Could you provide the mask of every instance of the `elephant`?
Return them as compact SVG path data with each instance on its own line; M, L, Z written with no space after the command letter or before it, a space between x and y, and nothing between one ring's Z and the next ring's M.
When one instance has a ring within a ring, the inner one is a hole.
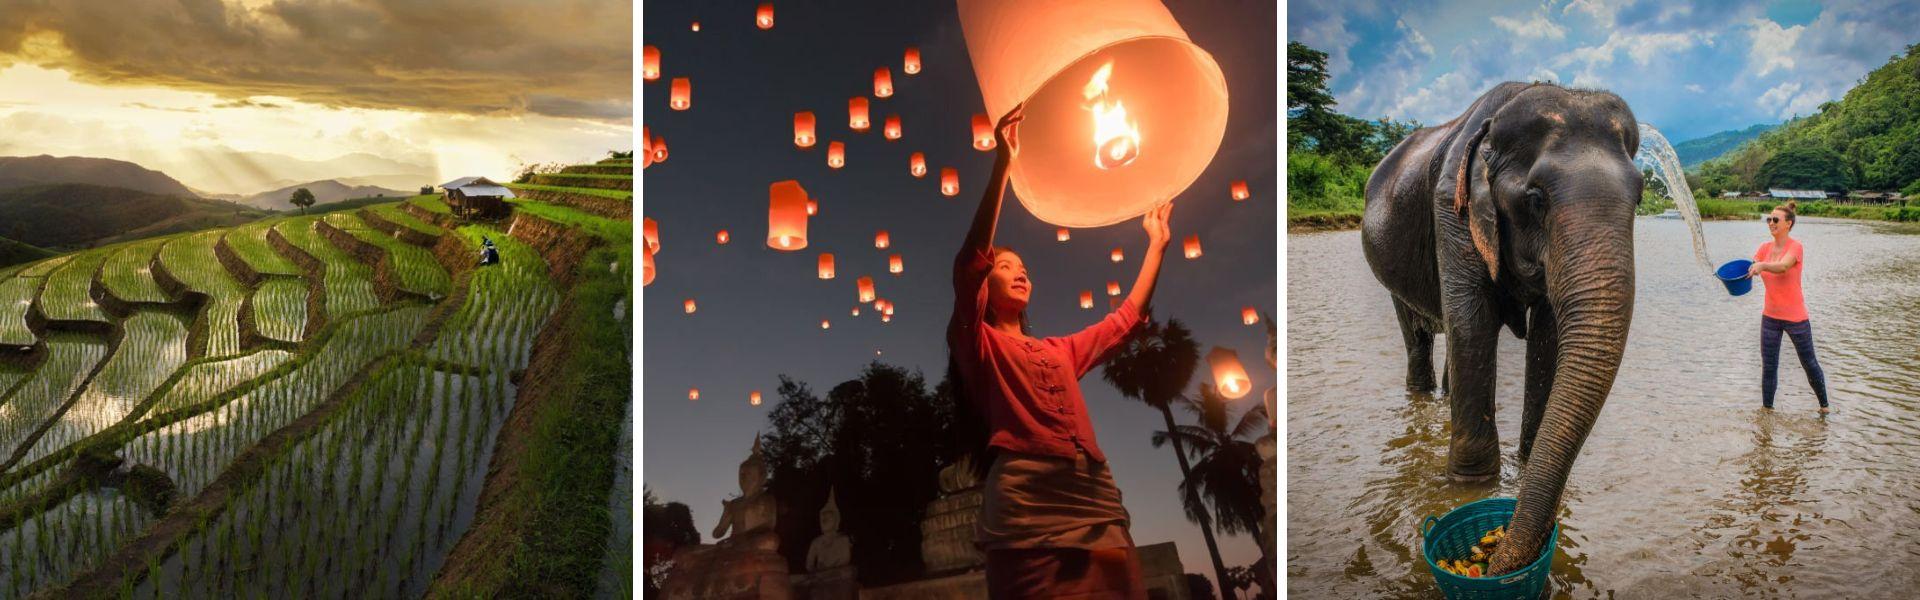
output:
M1637 121L1623 99L1607 91L1571 89L1552 84L1505 82L1482 94L1459 118L1413 132L1384 157L1366 183L1361 243L1372 272L1391 295L1407 352L1407 386L1416 392L1433 390L1433 335L1446 334L1444 388L1450 412L1449 474L1459 480L1486 480L1500 473L1499 437L1493 418L1497 343L1503 326L1527 343L1517 507L1508 526L1508 538L1491 557L1489 571L1501 575L1532 563L1552 532L1567 477L1610 392L1624 351L1634 302L1634 216L1645 182L1632 161L1640 142Z

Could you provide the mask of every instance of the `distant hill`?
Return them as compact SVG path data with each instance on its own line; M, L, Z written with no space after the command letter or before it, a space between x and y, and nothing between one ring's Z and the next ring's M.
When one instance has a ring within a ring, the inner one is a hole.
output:
M1703 137L1676 143L1674 149L1684 168L1691 168L1728 152L1768 131L1778 128L1782 124L1757 124L1745 129L1723 131Z
M34 261L53 256L57 253L13 240L0 238L0 268Z
M43 155L30 157L0 157L0 190L12 189L49 184L76 183L119 188L162 195L192 197L196 194L180 182L165 174L130 162L109 159L82 157L57 157Z
M1716 194L1722 190L1762 190L1772 187L1803 189L1897 191L1920 197L1920 44L1914 44L1885 64L1870 72L1840 99L1821 104L1817 112L1764 133L1738 148L1699 166L1696 189Z
M288 199L295 190L305 187L316 196L316 205L322 205L354 198L374 197L384 195L391 198L400 199L414 195L415 193L372 186L360 186L350 185L334 180L322 180L289 186L248 196L238 201L241 204L256 208L279 211L293 211L297 208L288 203Z
M242 151L222 146L202 146L161 154L153 159L150 166L167 172L199 189L212 193L246 195L311 181L332 179L355 185L374 185L407 189L432 184L436 170L430 166L361 152L350 153L324 160L307 160L281 154Z
M226 202L179 195L162 195L120 188L82 184L51 184L0 191L0 237L48 249L88 247L111 242L248 222L271 213Z

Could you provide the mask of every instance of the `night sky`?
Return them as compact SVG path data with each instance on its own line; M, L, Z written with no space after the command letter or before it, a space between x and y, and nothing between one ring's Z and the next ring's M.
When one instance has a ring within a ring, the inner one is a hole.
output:
M722 499L738 492L735 473L756 432L765 429L782 373L823 394L876 360L919 370L932 386L945 368L944 326L951 309L950 265L989 173L993 155L970 148L969 117L985 110L952 2L776 1L776 25L767 32L753 27L755 2L647 2L643 9L642 43L662 51L662 77L642 85L641 122L670 146L669 160L643 171L643 213L660 224L657 279L643 290L642 479L658 498L688 503L703 537L713 527ZM1175 2L1167 5L1195 43L1212 54L1225 74L1231 99L1227 132L1213 163L1174 204L1171 243L1152 308L1159 319L1177 318L1193 330L1203 356L1213 344L1235 349L1251 374L1255 391L1235 402L1234 413L1254 407L1277 379L1264 360L1265 326L1241 324L1240 307L1275 313L1277 215L1277 24L1273 2ZM1033 218L1009 191L995 241L1021 253L1035 286L1029 312L1036 336L1066 335L1105 315L1107 280L1131 287L1147 240L1137 218L1103 228L1073 230L1071 242L1055 242L1055 227ZM1097 434L1134 521L1131 532L1140 545L1175 540L1187 572L1212 574L1199 529L1182 518L1176 490L1179 470L1170 449L1152 449L1148 437L1163 425L1158 413L1117 393L1096 370L1081 380ZM808 225L809 248L786 254L766 247L768 185L795 178L821 206ZM856 277L872 275L880 295L897 306L892 322L883 325L870 305L854 318ZM803 109L817 115L819 144L803 151L792 144L792 116ZM1220 539L1227 565L1247 565L1259 558L1255 540L1245 535ZM873 129L857 134L847 128L847 102L854 95L870 96ZM692 78L691 110L668 110L668 85L675 76ZM893 71L894 97L871 99L873 70L884 65ZM938 192L938 171L945 165L959 169L962 192L951 199ZM846 143L847 165L835 171L824 164L828 141ZM821 251L835 254L837 279L819 280L814 270ZM1197 261L1181 258L1179 241L1197 232L1205 251ZM911 77L900 69L908 45L919 46L924 69ZM904 137L888 142L879 131L889 113L902 116ZM908 175L908 155L926 152L930 174L922 180ZM1247 179L1254 197L1237 204L1228 197L1229 181ZM892 248L875 250L872 237L880 228L891 232ZM904 274L887 273L888 254L904 257ZM1096 310L1078 308L1081 290L1094 290ZM747 395L761 390L766 403L750 407ZM1112 264L1107 254L1123 247L1127 260ZM1212 381L1203 361L1193 382ZM715 244L720 229L731 232L731 244ZM682 302L691 297L699 310L685 315ZM688 401L690 387L700 388L700 400Z

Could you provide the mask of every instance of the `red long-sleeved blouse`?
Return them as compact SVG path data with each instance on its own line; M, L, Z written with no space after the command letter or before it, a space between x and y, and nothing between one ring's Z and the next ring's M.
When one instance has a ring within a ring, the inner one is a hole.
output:
M1144 321L1140 311L1129 299L1099 322L1068 336L1037 339L1003 333L983 323L988 300L987 276L992 267L992 250L964 252L957 258L954 272L955 306L946 336L969 400L986 415L990 433L989 446L1015 452L1072 458L1078 446L1094 460L1105 463L1106 457L1099 448L1078 380L1100 363Z

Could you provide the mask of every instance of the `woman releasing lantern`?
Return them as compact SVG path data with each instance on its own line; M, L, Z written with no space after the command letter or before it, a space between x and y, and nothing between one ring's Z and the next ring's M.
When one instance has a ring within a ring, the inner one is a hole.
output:
M1067 336L1040 339L1028 336L1025 312L1032 288L1019 255L992 244L1012 159L1019 149L1017 130L1022 110L1017 105L996 127L998 151L992 175L954 266L955 308L947 328L951 377L961 392L961 431L974 430L978 434L963 442L974 448L976 470L989 467L984 479L984 501L975 541L986 553L989 596L996 598L1056 597L1063 596L1145 598L1138 560L1128 528L1130 520L1097 441L1077 382L1129 336L1143 320L1170 236L1167 223L1170 203L1147 211L1141 223L1150 238L1132 294L1101 322Z

